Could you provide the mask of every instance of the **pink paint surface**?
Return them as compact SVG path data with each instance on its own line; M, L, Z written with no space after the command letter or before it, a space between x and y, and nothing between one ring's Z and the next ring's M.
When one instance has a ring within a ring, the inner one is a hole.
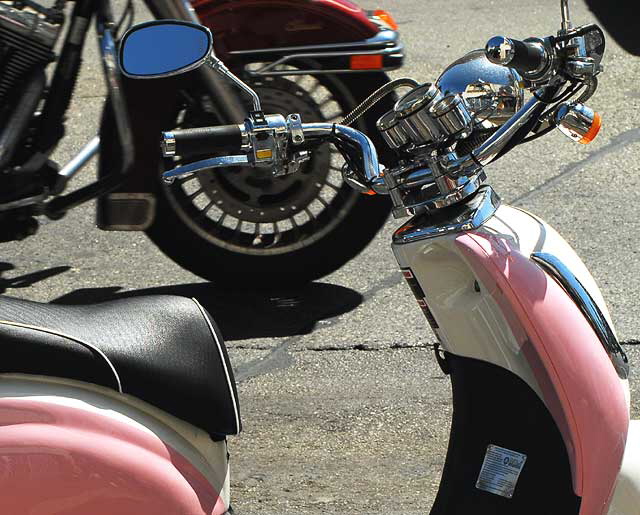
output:
M622 385L609 358L597 336L579 309L559 284L526 256L520 253L511 240L479 231L460 235L456 241L458 247L482 283L491 290L516 336L541 388L545 402L561 432L571 461L575 493L582 497L580 515L598 515L606 513L623 457L629 420L629 416Z
M227 511L214 486L182 456L153 434L124 420L116 419L94 411L28 398L2 398L0 404L0 513L11 514L46 515L220 515Z

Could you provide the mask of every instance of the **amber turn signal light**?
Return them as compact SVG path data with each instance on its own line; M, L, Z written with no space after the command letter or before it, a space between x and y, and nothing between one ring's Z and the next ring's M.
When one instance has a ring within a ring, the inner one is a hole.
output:
M384 22L390 28L394 30L399 29L397 24L389 12L381 9L373 10L373 16Z
M594 140L599 132L602 124L602 120L600 115L596 111L593 122L589 130L583 137L579 142L579 143L583 144L587 144Z
M558 128L561 132L574 141L584 144L590 143L597 136L602 124L601 116L588 107L583 104L577 103L569 103L560 105L555 114L555 121Z

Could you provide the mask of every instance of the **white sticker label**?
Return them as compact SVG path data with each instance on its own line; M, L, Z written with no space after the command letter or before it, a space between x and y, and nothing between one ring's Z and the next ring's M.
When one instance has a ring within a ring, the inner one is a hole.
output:
M494 445L488 445L480 473L475 488L508 498L512 498L520 474L524 466L527 456L524 454Z

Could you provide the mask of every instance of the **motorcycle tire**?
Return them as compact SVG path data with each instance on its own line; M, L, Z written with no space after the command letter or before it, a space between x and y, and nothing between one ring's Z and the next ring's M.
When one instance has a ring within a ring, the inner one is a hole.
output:
M252 168L207 170L167 185L158 180L158 188L155 220L145 233L170 258L184 268L214 284L249 286L253 288L288 287L312 281L337 270L363 250L375 236L388 218L391 206L388 198L363 195L352 190L341 178L338 154L332 152L327 143L317 150L301 172L278 178L272 177L267 171L260 174ZM373 91L389 81L385 73L378 73L306 76L302 79L275 77L253 81L252 85L261 96L265 112L300 112L303 121L339 120ZM353 125L367 133L376 144L383 162L391 157L385 153L386 146L375 128L376 119L393 107L394 98L388 95ZM204 113L182 114L182 127L213 125ZM325 114L321 109L332 104L340 112ZM165 163L165 168L175 167L175 163ZM327 98L315 95L320 90Z

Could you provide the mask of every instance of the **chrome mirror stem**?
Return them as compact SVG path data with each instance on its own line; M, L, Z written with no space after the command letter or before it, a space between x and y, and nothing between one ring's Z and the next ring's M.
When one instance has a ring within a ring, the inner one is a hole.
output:
M216 71L233 82L235 84L252 98L253 106L253 111L262 111L260 100L256 92L240 79L236 76L225 66L223 62L216 57L212 52L207 61L207 64Z
M562 23L561 27L563 32L566 32L574 27L570 19L568 0L561 0L561 7Z

